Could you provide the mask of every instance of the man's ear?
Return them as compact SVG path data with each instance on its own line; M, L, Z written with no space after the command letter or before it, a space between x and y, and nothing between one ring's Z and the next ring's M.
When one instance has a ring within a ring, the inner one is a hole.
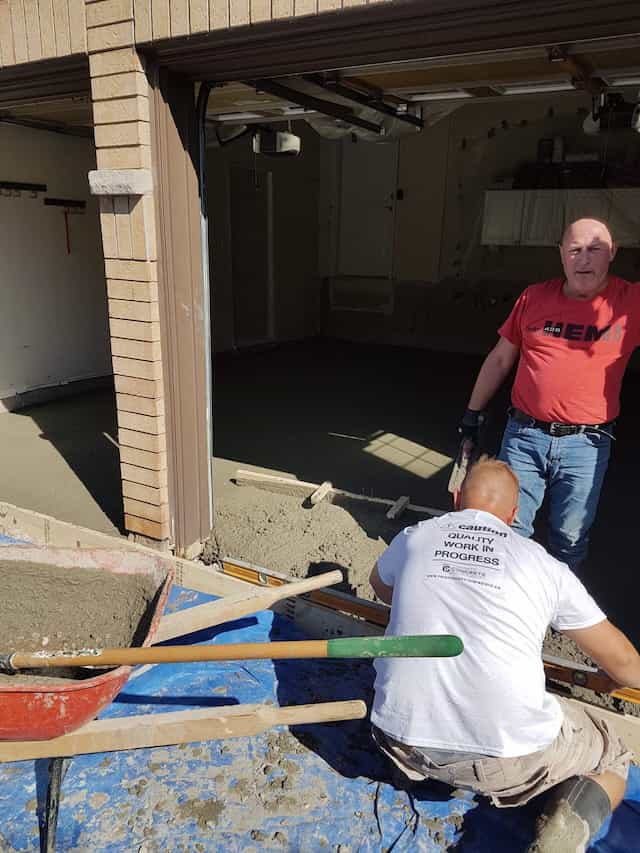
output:
M460 509L461 501L461 490L459 489L453 493L453 498L454 508L456 511Z
M510 514L508 518L507 523L510 527L515 519L518 509L518 505L516 504Z
M613 242L611 247L610 254L610 261L613 261L617 253L618 248L617 243Z

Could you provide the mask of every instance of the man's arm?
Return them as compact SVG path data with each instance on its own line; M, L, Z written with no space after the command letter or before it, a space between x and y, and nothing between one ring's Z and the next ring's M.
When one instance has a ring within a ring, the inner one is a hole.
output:
M379 575L377 563L374 566L370 576L370 583L377 597L384 603L390 605L392 604L393 587L386 585L381 579Z
M591 627L573 630L566 630L562 632L576 643L581 650L598 664L613 680L618 685L640 689L640 656L625 634L608 621L605 620Z
M479 372L468 405L468 409L478 412L484 410L511 370L519 354L519 348L502 336L496 345L487 356Z

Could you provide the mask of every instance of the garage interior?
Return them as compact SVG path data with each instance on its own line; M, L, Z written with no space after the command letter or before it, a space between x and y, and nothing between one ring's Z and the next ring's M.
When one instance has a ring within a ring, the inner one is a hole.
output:
M236 81L212 88L207 111L207 181L214 365L214 503L219 524L226 501L246 503L248 489L236 500L231 479L237 468L252 468L390 499L406 494L417 504L448 508L447 480L457 443L456 427L478 369L513 301L527 284L560 274L556 245L565 222L584 214L608 218L621 247L612 272L636 282L640 275L640 137L633 127L640 76L636 40L618 40L564 48L541 48L352 68L305 76ZM7 500L102 530L123 527L113 390L95 388L81 396L20 408L0 418L9 481L2 493ZM635 573L625 551L632 524L637 461L632 442L640 423L639 376L632 361L624 385L622 418L593 536L585 580L615 621L634 637L633 616L620 607ZM4 122L29 122L18 132L76 145L59 130L91 131L91 104L88 96L4 109L0 139L17 128ZM67 300L80 308L74 332L62 332L64 343L88 367L91 348L109 339L96 288L94 326L86 327L87 310L73 293ZM508 401L508 387L493 401L486 449L496 451ZM56 461L37 450L45 437L75 475L49 477ZM75 194L88 202L83 222L88 222L92 204L85 181L89 166L74 159L85 185ZM84 375L70 363L56 380L59 384ZM108 350L90 378L108 376ZM38 464L11 468L16 451ZM252 560L261 565L259 544ZM279 145L290 151L269 155Z

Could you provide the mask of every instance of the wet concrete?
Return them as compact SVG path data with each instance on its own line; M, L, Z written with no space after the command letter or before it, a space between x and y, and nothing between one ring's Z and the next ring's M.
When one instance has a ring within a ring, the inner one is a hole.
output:
M449 458L456 452L456 428L482 357L391 347L360 345L316 339L259 351L218 355L214 377L215 475L218 488L237 467L254 467L315 482L331 480L336 487L390 499L407 493L414 502L447 509L450 499L446 489L450 471ZM103 391L0 416L0 498L77 524L113 533L122 527L122 515L113 392ZM623 412L592 538L591 554L582 574L594 594L616 623L640 641L640 632L632 605L638 585L634 541L637 518L636 484L640 481L640 460L636 448L640 425L640 374L628 372L623 391ZM496 451L504 422L508 396L505 388L493 402L486 440L487 450Z

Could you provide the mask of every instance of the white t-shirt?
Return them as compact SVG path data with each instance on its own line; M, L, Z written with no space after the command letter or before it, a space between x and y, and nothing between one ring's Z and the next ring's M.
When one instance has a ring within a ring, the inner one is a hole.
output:
M559 733L563 715L557 700L546 691L541 651L548 624L561 631L593 626L607 618L567 566L551 557L540 545L513 532L510 528L490 513L469 509L426 521L402 531L378 560L379 578L394 590L387 635L456 634L464 641L464 652L456 658L383 658L376 660L375 697L371 717L374 724L397 740L411 745L505 757L526 755L547 747Z

